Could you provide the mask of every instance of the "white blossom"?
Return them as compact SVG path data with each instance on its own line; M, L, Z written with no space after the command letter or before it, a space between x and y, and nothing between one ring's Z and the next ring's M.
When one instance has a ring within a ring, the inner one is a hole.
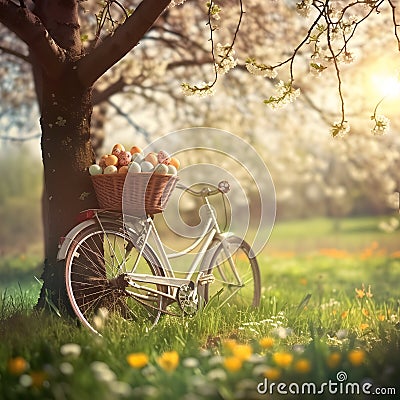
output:
M259 64L253 59L248 59L246 62L246 68L250 73L254 75L266 77L272 79L274 79L277 75L277 71L272 66L263 64Z
M383 115L374 115L376 116L371 117L374 121L375 122L375 126L373 127L372 132L375 135L381 135L385 134L389 131L390 125L390 120L386 117Z
M341 122L336 122L332 124L331 131L332 136L334 137L338 136L339 137L343 137L347 135L350 131L350 124L346 121L339 121Z

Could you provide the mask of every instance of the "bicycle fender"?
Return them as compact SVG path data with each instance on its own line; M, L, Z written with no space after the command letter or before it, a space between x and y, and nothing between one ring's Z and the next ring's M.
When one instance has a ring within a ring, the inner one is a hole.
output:
M89 219L82 222L75 226L68 232L66 236L61 239L62 241L60 245L59 244L59 249L57 255L57 261L64 260L66 257L69 249L77 235L84 229L92 225L96 224L96 222L98 222L93 219Z

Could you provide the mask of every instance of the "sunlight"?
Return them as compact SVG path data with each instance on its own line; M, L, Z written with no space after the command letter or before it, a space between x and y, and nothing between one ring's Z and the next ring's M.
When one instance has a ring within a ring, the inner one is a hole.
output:
M378 74L374 74L371 78L372 83L376 91L381 94L382 97L389 97L393 98L400 95L400 83L399 76L387 75Z

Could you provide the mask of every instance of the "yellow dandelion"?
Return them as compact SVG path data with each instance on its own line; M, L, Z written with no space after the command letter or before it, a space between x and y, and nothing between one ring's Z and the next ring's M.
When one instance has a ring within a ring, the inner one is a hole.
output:
M8 371L13 375L20 375L24 372L25 372L28 367L28 363L27 362L23 357L18 356L9 360L8 363L7 368L8 366Z
M365 353L363 350L359 349L357 349L350 351L348 354L348 359L353 366L359 366L364 363L365 357Z
M363 308L362 310L362 314L365 316L368 316L369 315L369 311L367 309Z
M355 288L356 296L356 297L361 299L364 298L365 295L365 291L364 284L361 289Z
M272 381L276 381L280 378L281 374L281 372L278 368L270 367L264 371L264 377Z
M252 353L252 348L250 345L244 344L240 344L242 345L235 345L237 346L233 347L232 352L234 356L243 361L247 360L251 357Z
M308 282L306 278L301 278L300 280L300 284L304 286L306 286Z
M129 365L133 368L138 369L142 368L148 364L149 360L148 356L144 353L138 352L140 353L132 353L127 356L127 361Z
M240 370L242 366L242 360L237 357L233 356L231 356L225 358L223 364L226 369L231 372L236 372Z
M381 314L377 315L378 320L380 321L384 321L386 319L385 315Z
M157 361L161 368L168 372L173 372L177 367L179 363L179 354L175 351L167 351L169 352L165 352L159 357L158 357Z
M369 324L365 323L361 323L360 326L360 330L362 330L362 331L368 328L369 326Z
M350 311L346 310L342 312L341 317L343 319L347 318L347 317L349 313L349 312Z
M337 367L341 361L342 357L340 353L338 352L333 352L329 354L329 355L326 362L328 366L328 367L332 369Z
M300 359L295 363L294 367L297 372L305 374L310 372L311 370L311 364L308 360L303 358L304 359Z
M279 366L283 368L290 366L293 360L293 355L287 352L276 352L278 353L274 353L273 358L274 362Z
M261 339L260 339L259 343L262 348L266 349L271 348L273 347L275 342L273 338L271 337L265 337Z
M230 350L233 350L234 347L237 346L237 341L234 339L227 339L223 341L223 346Z

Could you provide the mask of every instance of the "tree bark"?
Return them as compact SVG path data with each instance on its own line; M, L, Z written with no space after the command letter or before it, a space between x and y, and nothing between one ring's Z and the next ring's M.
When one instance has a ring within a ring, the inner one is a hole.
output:
M91 96L91 88L82 87L76 73L71 64L71 68L67 69L62 81L54 81L46 79L43 86L42 116L40 121L42 130L42 139L41 144L44 169L44 180L45 188L43 202L44 221L47 225L45 230L47 234L45 246L46 251L44 271L42 277L44 282L38 304L39 308L45 306L47 302L51 302L59 308L63 308L68 305L65 295L64 278L64 263L57 263L57 255L59 239L67 233L75 224L77 214L84 209L96 207L97 203L93 189L87 169L94 161L94 155L90 140L90 120L92 111Z

